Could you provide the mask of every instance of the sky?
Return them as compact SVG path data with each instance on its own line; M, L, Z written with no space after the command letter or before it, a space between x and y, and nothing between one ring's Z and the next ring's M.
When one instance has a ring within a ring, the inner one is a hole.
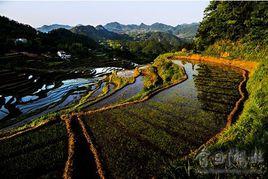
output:
M203 12L205 8L209 3L209 1L154 1L110 1L41 1L4 1L0 0L0 15L5 16L22 23L28 24L34 27L39 27L43 25L56 24L67 24L73 26L79 24L88 25L88 24L96 26L100 24L104 25L110 22L118 22L124 24L141 24L139 23L151 24L157 22L163 23L175 26L176 25L185 23L200 22L203 17Z

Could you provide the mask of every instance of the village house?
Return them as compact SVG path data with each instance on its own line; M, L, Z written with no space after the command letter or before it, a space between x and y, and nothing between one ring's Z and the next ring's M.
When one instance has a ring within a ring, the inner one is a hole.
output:
M25 44L29 41L25 38L18 38L16 39L15 40L15 44L21 44L19 43Z
M71 55L66 53L67 52L60 50L62 51L58 51L57 54L61 59L63 59L67 60L71 58Z

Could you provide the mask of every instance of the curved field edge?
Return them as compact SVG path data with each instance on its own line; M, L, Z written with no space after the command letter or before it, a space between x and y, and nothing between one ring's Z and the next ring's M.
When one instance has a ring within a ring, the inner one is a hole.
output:
M187 76L184 76L181 80L177 81L177 82L170 85L164 86L163 87L159 89L154 91L148 95L141 99L133 101L133 102L126 103L110 106L107 108L103 108L99 110L95 111L88 111L88 113L91 113L98 112L111 109L119 107L133 104L137 103L142 102L148 99L153 95L163 90L179 83L187 79ZM247 78L244 75L244 79ZM65 177L67 178L69 177L66 177L66 174ZM243 79L244 83L245 81ZM26 130L25 132L27 132ZM71 146L70 148L72 148ZM70 154L69 156L71 156Z
M119 91L128 85L135 83L136 78L141 74L137 69L134 69L134 73L133 77L128 78L116 76L116 73L113 73L101 82L108 82L116 85L116 88L106 95L107 91L101 94L97 97L92 100L87 101L87 100L83 101L83 104L78 103L77 105L73 104L66 108L56 112L52 112L45 115L37 118L27 123L20 126L7 131L0 132L0 141L11 138L39 128L47 124L56 119L60 119L62 115L78 113L81 114L90 114L103 111L112 109L126 106L142 102L148 100L149 98L166 89L183 82L188 78L186 73L183 67L179 67L182 76L176 80L169 83L165 83L161 85L146 92L141 91L139 98L128 101L128 100L115 104L104 107L94 110L82 110L86 106L91 105L108 97ZM89 98L97 89L85 95L85 98ZM161 58L157 57L156 60ZM84 100L84 97L81 98Z
M102 93L98 96L97 96L92 99L88 100L88 98L92 96L100 87L100 84L98 84L98 88L97 89L90 92L81 98L81 100L76 104L72 104L62 109L55 112L51 112L44 115L36 118L17 127L12 128L7 130L0 131L0 141L3 140L14 137L29 131L36 129L45 125L51 121L55 120L56 118L59 119L61 115L72 113L75 111L79 111L81 106L84 105L90 105L103 99L109 96L123 88L127 85L135 82L135 77L127 79L126 78L122 78L122 84L118 84L116 89L112 90L113 91L109 94L107 95L105 94L109 92L107 91ZM107 80L105 79L98 83L101 83ZM107 90L111 91L111 88ZM113 81L110 82L113 83Z
M54 118L60 118L60 116L76 112L81 113L87 112L92 113L106 110L116 108L122 106L129 105L137 103L142 102L148 99L152 96L161 91L168 88L180 83L187 79L187 76L183 68L184 67L179 67L181 73L182 71L182 77L176 80L171 83L165 83L157 88L147 91L147 93L141 93L144 94L138 97L141 97L135 100L127 101L121 103L112 105L92 111L88 111L84 109L87 106L91 105L108 97L112 95L117 92L121 92L119 91L128 85L135 83L136 78L141 74L135 67L133 77L120 77L113 73L106 78L100 81L113 84L116 86L114 90L108 89L108 91L104 91L99 95L95 98L88 100L89 97L92 96L97 89L87 94L81 98L82 103L78 102L78 104L72 104L68 107L56 112L52 112L44 115L22 125L9 130L0 132L0 141L4 139L10 138L32 130L47 124L50 120L54 120ZM108 94L109 90L111 92Z
M165 54L171 58L175 58L192 60L197 61L212 62L214 63L227 65L240 68L249 71L249 78L246 87L249 97L245 102L244 107L236 122L232 125L223 131L221 133L214 142L206 146L207 149L211 151L223 150L227 150L231 148L236 148L248 151L256 148L260 148L264 149L267 143L268 134L267 131L267 127L268 111L268 68L268 63L267 65L268 57L267 52L262 55L255 61L234 59L234 60L209 56L203 56L200 54L194 54L182 53L173 53Z
M31 131L35 131L42 127L47 125L53 121L59 120L60 119L65 122L68 138L68 158L66 161L63 177L64 178L69 178L78 173L73 171L74 162L75 154L75 136L77 136L71 129L71 125L70 120L72 119L66 119L66 118L62 112L58 112L60 113L52 113L50 114L37 119L13 131L11 131L5 135L3 136L5 137L0 138L0 141L7 140L22 135ZM114 108L122 106L129 105L137 103L142 102L150 98L150 97L163 90L173 86L187 79L187 76L183 68L180 68L181 72L183 72L184 76L181 76L179 79L168 84L165 84L156 89L153 89L149 94L138 100L117 105L110 107ZM90 149L94 156L94 160L97 165L98 176L101 178L104 178L104 173L102 169L101 163L96 150L89 136L86 131L83 123L82 120L81 121L79 117L77 119L89 146ZM72 116L78 114L76 113L71 113ZM100 109L102 110L106 110L110 108L103 108L105 109ZM92 111L93 113L96 112L100 112L98 111ZM79 114L87 114L83 112Z
M143 102L151 98L151 97L164 90L171 87L183 82L183 81L187 80L187 75L186 75L182 77L181 80L176 81L176 82L171 84L157 89L147 94L147 95L140 99L133 101L129 102L125 102L113 105L108 106L98 109L90 111L81 112L80 115L85 114L87 115L99 112L103 112L104 111L113 109L117 108L124 107L139 103Z
M202 144L202 142L200 143L198 145L193 148L199 147L199 145L201 145ZM110 115L108 115L109 113L103 115L103 116L107 116L108 119L108 116L110 116ZM145 113L146 112L140 111L140 113ZM106 121L106 117L104 117L104 119L103 120ZM91 117L93 121L94 120L94 117ZM123 124L119 124L119 127L120 125L125 126ZM121 118L120 117L118 119L122 119L122 115ZM206 141L207 139L203 140ZM123 114L126 114L126 113L123 113ZM227 115L226 115L226 118L227 118ZM170 164L167 164L167 166ZM133 113L132 114L134 116ZM125 115L123 115L124 117ZM137 119L136 117L135 119ZM115 123L114 121L113 123ZM156 126L154 125L154 127ZM97 133L96 131L95 132ZM178 157L175 157L178 158ZM90 124L89 125L90 126ZM239 75L240 76L240 75ZM240 80L239 81L240 81ZM131 106L130 106L131 107ZM123 110L123 109L122 110ZM99 111L100 112L100 111ZM173 111L174 112L174 111ZM172 112L171 112L172 113ZM100 115L101 115L101 114ZM160 115L161 115L161 114ZM112 116L112 115L111 116ZM141 116L140 117L141 117ZM143 116L142 116L143 117ZM121 120L120 120L121 121ZM135 121L136 121L136 120ZM150 120L149 120L150 121ZM105 122L104 122L105 123ZM151 124L150 125L151 125ZM94 127L93 127L94 128ZM159 129L159 128L158 128ZM107 152L107 151L106 151ZM188 153L188 152L187 152Z

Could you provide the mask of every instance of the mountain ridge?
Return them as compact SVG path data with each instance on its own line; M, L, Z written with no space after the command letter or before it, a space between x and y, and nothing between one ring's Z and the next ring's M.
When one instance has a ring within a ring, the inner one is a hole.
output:
M189 39L193 39L197 31L199 24L194 22L195 23L185 24L187 23L176 25L178 26L173 26L162 23L157 22L150 25L145 25L147 24L142 23L139 25L134 24L130 24L124 25L126 24L121 24L118 22L110 22L103 26L108 30L111 31L118 33L132 34L136 34L148 32L164 32L172 34L181 38Z
M77 34L84 35L95 40L95 41L111 39L109 40L117 40L128 39L129 37L128 35L116 33L108 30L105 27L101 25L96 26L96 27L89 25L78 25L80 26L76 26L70 29L70 31Z
M118 22L111 22L104 25L98 25L94 27L95 26L89 25L79 25L73 26L57 24L45 25L41 26L43 27L35 28L38 30L46 33L52 30L62 28L73 31L73 32L80 28L81 29L85 30L84 27L88 27L88 31L98 36L94 37L95 40L101 40L106 39L106 36L109 36L109 38L116 39L127 38L125 37L121 37L112 33L123 34L137 34L151 32L163 32L175 35L175 36L188 40L192 40L197 32L197 30L199 25L200 24L195 22L187 24L188 23L179 24L175 26L164 24L165 23L156 22L149 25L142 23L138 25L136 24L122 24ZM105 34L104 37L97 32L97 31L101 31ZM89 35L89 33L83 32L84 33L88 36L92 38L93 36ZM106 32L105 30L109 31L110 32ZM95 28L96 30L92 29Z
M46 33L47 33L53 30L59 29L61 28L69 30L73 27L69 25L57 24L52 24L50 25L44 25L40 27L39 27L35 29L41 32Z

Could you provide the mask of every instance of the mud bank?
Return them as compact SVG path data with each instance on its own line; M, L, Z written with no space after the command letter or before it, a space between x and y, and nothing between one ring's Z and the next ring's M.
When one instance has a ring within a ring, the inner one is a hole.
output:
M196 61L207 62L219 64L226 65L234 67L237 67L246 70L250 72L250 76L252 75L257 68L258 67L258 63L257 62L249 61L244 61L237 59L230 60L223 58L219 58L208 56L202 56L198 54L192 54L194 55L184 56L175 56L176 59L186 59Z

